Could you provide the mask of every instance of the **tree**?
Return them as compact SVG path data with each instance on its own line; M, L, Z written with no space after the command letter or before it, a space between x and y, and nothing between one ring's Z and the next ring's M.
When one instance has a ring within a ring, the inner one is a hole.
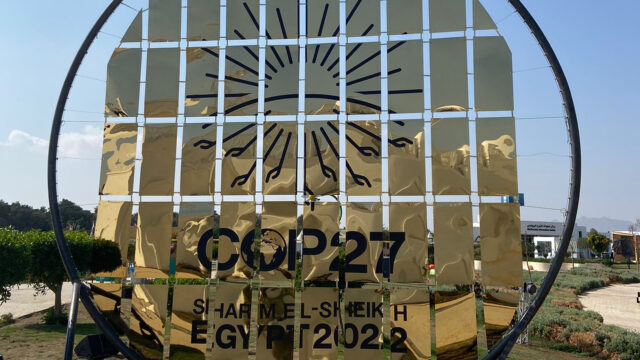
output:
M594 253L599 254L602 258L602 253L606 251L610 243L610 239L605 236L606 235L601 234L596 230L592 228L589 232L587 238L587 242L590 248Z
M37 229L47 231L52 229L49 211L43 207L36 209L27 205L23 205L17 202L10 204L0 200L0 227L12 226L15 230L23 231L33 229Z
M7 301L11 295L11 287L19 284L25 281L30 265L30 259L28 249L20 238L21 233L14 229L10 228L0 228L0 262L2 265L2 269L0 272L0 305Z
M94 214L91 212L83 209L74 203L64 198L59 204L60 217L64 228L68 230L83 230L87 232L91 231L95 218Z
M33 230L23 234L25 242L29 249L31 266L27 276L27 281L35 285L38 292L41 293L49 289L55 294L54 309L55 318L62 319L62 303L61 294L63 282L67 280L67 276L59 257L53 232L45 232ZM122 265L119 247L115 242L103 240L97 240L82 231L68 231L65 235L76 266L81 275L86 275L90 273L113 271Z

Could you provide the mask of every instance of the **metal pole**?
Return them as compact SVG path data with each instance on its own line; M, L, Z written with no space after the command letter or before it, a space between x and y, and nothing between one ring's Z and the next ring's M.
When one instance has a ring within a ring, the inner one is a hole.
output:
M67 325L64 358L64 360L72 360L74 345L75 329L77 318L78 302L81 284L80 282L73 282L72 289L72 295L68 319Z

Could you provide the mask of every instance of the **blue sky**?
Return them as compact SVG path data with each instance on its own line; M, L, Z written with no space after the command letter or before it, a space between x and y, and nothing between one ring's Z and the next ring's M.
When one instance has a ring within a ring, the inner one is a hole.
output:
M572 89L578 113L583 147L583 184L579 215L625 219L640 217L640 151L637 145L640 128L638 112L635 107L640 99L640 77L637 15L640 11L640 2L635 0L599 1L587 0L524 0L547 35L563 66ZM55 1L6 2L0 15L0 44L3 49L0 56L0 100L3 113L0 121L0 199L42 206L47 204L46 171L46 149L52 116L60 87L74 55L85 35L108 1L59 0ZM568 158L544 155L519 158L520 190L526 193L528 204L550 207L562 207L566 201L568 176ZM516 86L516 116L561 116L559 98L548 69L519 72L513 76ZM507 39L514 53L514 70L526 70L546 65L538 50L516 15L511 15L505 0L485 0L485 4ZM560 120L541 120L518 121L518 155L533 155L543 152L568 155L564 128ZM77 202L89 205L96 202L98 166L95 161L66 159L60 166L66 177L61 180L61 193ZM100 153L101 125L97 124L75 124L64 128L63 155L72 158L97 158ZM104 65L118 39L102 34L80 72L85 75L104 79ZM104 83L88 79L78 79L78 87L87 93L73 93L70 107L100 111L100 103L84 103L85 96L103 99ZM120 34L136 13L122 8L105 31ZM543 220L561 219L558 212L532 212L526 216ZM97 114L75 115L79 118L100 120Z

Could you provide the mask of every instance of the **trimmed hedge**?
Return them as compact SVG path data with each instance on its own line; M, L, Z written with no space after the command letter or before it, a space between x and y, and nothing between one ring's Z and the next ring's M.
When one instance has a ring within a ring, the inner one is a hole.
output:
M10 288L25 281L30 265L30 257L29 250L24 242L17 239L23 234L13 228L0 228L0 262L2 265L2 271L0 271L0 304L6 302L11 296Z

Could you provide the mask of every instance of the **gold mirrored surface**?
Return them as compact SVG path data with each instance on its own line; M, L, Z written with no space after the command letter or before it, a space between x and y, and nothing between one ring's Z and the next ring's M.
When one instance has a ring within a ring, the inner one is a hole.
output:
M379 196L381 192L382 174L381 157L382 153L381 144L381 123L378 121L354 121L346 123L346 155L347 159L346 164L347 173L346 182L346 191L347 195L375 195Z
M214 47L198 48L192 48L186 49L186 82L185 95L186 93L184 114L186 117L211 116L217 114L218 92L219 49Z
M346 233L345 256L345 277L346 281L370 281L377 282L382 281L382 266L377 266L382 256L383 243L382 238L382 208L381 203L348 203L346 209Z
M331 195L339 193L339 136L338 121L329 121L325 122L305 122L305 193L312 195Z
M339 312L340 306L337 288L307 287L301 289L301 308L299 320L300 324L300 339L299 359L333 360L337 359L338 351L338 346L335 340L336 331L339 331Z
M438 360L446 359L465 360L476 360L478 356L477 351L477 335L476 314L474 293L454 291L447 292L438 290L435 294L435 315L436 351Z
M345 325L344 323L344 359L379 359L383 356L382 331L383 301L381 289L358 289L348 288L344 290Z
M309 206L304 206L303 221L304 234L303 238L302 271L302 279L306 281L320 280L321 281L338 281L338 270L333 262L338 258L340 241L339 230L340 204L335 202L316 202L313 207Z
M307 37L335 37L339 32L339 22L340 18L339 11L339 0L312 0L307 2L306 26Z
M346 49L346 80L347 114L374 114L380 112L381 85L380 80L380 45L377 43L359 43L357 44L347 44ZM333 76L337 83L339 74L337 69Z
M299 85L299 55L297 46L269 46L266 51L265 66L265 103L264 105L265 115L295 115L298 113ZM272 3L270 1L267 6Z
M390 315L391 337L390 344L391 360L403 360L408 359L423 360L427 360L431 358L430 314L430 300L429 292L424 289L392 289L390 297Z
M136 153L137 137L137 124L113 123L105 123L104 130L99 192L100 195L131 195L133 188L134 170Z
M220 33L220 0L189 0L187 8L187 39L191 41L212 40L218 40Z
M213 240L213 215L214 211L212 202L181 202L178 220L178 231L176 249L176 278L210 278L211 270L211 263ZM206 259L203 264L200 258Z
M137 223L137 231L135 247L135 265L134 276L137 278L168 278L170 256L170 245L172 237L172 229L173 203L167 202L160 202L154 203L144 202L139 204L139 209Z
M437 285L452 285L473 284L474 280L473 231L472 208L470 203L435 203L434 208L434 256Z
M147 117L176 117L178 112L178 87L180 60L180 48L152 48L147 51L146 85L145 86L145 102L144 115Z
M249 357L250 322L252 295L251 286L243 284L223 283L216 287L214 300L210 311L213 311L213 337L212 358L222 360L245 360Z
M224 124L223 133L223 150L221 191L223 195L250 195L255 193L256 183L256 145L257 135L255 123L232 123L228 122Z
M434 195L467 195L471 193L470 182L470 157L469 134L469 126L467 118L443 118L441 119L433 118L431 122L432 173L433 189Z
M140 181L140 195L172 195L174 191L175 165L176 156L177 124L146 124L144 127Z
M503 37L475 37L473 46L474 48L474 85L475 109L479 111L502 111L514 109L512 59L511 52L506 42Z
M422 41L410 41L390 42L387 47L388 55L387 83L388 85L388 107L390 112L401 113L420 113L424 111L424 82L423 45ZM411 0L419 5L419 2ZM393 8L399 7L394 4Z
M467 46L465 37L457 38L439 38L430 40L430 62L431 70L430 75L431 85L430 89L431 95L431 108L434 112L438 109L445 106L458 106L465 109L468 108L468 87L467 64ZM437 0L441 3L448 3L450 0ZM455 0L450 3L458 2L460 0Z
M167 309L168 289L167 285L156 285L134 284L133 293L131 303L131 314L129 330L127 334L131 346L147 359L162 360L163 355L165 328L165 322L167 315Z
M226 4L226 15L227 19L234 19L234 21L227 21L226 28L226 32L228 40L249 39L257 39L259 35L259 0L245 0L243 1L228 1Z
M142 39L142 11L139 11L136 16L127 29L121 40L123 43L128 42L140 42Z
M401 283L424 283L428 271L427 258L428 253L427 246L427 228L426 215L427 211L425 203L389 203L389 237L390 259L391 263L390 274L390 281Z
M268 33L267 38L274 39L279 39L298 38L298 20L299 5L297 1L287 0L270 0L266 5L266 18L267 24L266 29ZM296 51L295 47L291 47L291 50Z
M123 335L126 333L128 326L123 319L121 311L122 288L122 284L112 283L90 283L91 295L97 307L102 313L103 317L114 327L118 334Z
M150 42L157 42L178 41L180 38L181 16L181 0L149 0L149 20L148 37Z
M126 49L118 48L114 50L107 66L107 75L105 105L105 117L136 117L138 114L139 103L141 60L141 49Z
M170 343L170 359L205 359L207 331L207 318L209 287L208 285L175 285L173 291L173 296L171 320Z
M253 254L253 233L255 228L256 220L255 203L251 202L224 202L221 204L220 217L220 228L217 271L217 278L224 280L239 279L250 279L253 275L253 267L246 265L247 257L247 252ZM247 251L241 251L244 238L248 239L245 246ZM251 254L251 260L253 261L253 256Z
M348 20L346 24L346 33L348 37L367 36L376 36L380 35L380 5L377 1L346 0L346 8Z
M123 202L101 201L98 204L94 232L94 237L112 241L116 243L120 249L121 259L123 266L112 272L95 274L99 276L125 277L126 269L128 247L131 241L131 226L132 206L132 202Z
M264 138L263 153L262 191L266 195L283 195L287 194L292 195L296 194L297 158L298 141L297 130L297 123L293 122L265 122L263 129Z
M498 342L509 329L511 324L515 319L514 318L520 299L520 295L517 290L507 289L487 289L483 296L484 320L487 342L487 346L490 350Z
M261 227L262 236L260 240L260 261L259 278L262 280L288 280L295 279L296 239L296 222L297 204L294 202L263 202L261 218L262 218Z
M522 286L522 259L520 213L519 203L482 203L480 207L480 233L482 278L485 286L492 286L508 288Z
M194 123L185 123L183 126L183 134L181 162L180 191L181 195L210 195L214 193L215 176L216 136L216 128L215 124Z
M505 118L476 118L476 135L478 191L479 195L483 196L488 195L518 195L517 168L515 135L515 121L513 117Z
M389 174L388 178L390 195L426 195L425 180L425 150L424 123L420 120L403 120L401 121L392 121L388 123L388 139L389 143L388 148L389 159L388 164Z
M294 348L295 288L263 287L259 289L258 308L258 316L257 320L258 332L256 350L256 360L293 360Z
M395 35L407 33L422 33L423 24L422 23L422 1L412 0L394 0L391 6L387 5L387 33L390 35Z
M473 26L474 30L479 30L498 29L495 23L484 7L479 0L473 0Z
M258 102L258 46L244 46L242 47L226 47L225 78L224 87L225 91L224 108L225 115L256 115ZM239 1L234 1L229 4L242 3ZM230 9L231 4L226 9Z
M431 32L443 32L462 31L466 30L466 0L429 0L429 23Z

